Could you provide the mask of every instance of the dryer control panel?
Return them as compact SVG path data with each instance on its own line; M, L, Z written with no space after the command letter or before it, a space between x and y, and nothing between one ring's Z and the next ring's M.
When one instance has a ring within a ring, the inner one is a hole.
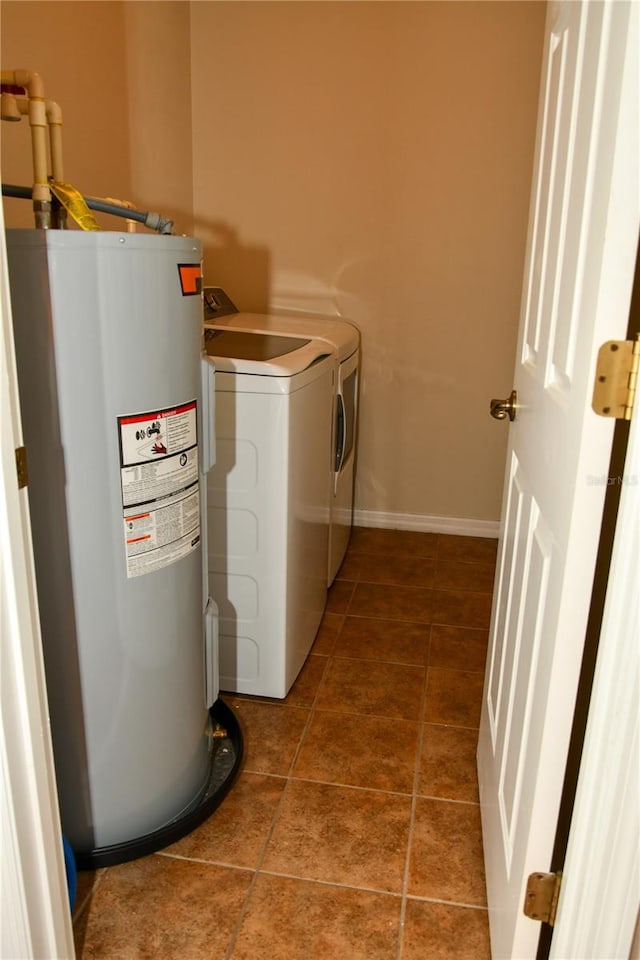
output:
M220 317L236 314L240 311L222 288L216 287L203 287L204 319L205 322L211 322Z

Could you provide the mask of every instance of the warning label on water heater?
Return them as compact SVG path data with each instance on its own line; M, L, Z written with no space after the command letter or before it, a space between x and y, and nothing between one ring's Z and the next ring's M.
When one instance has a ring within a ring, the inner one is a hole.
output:
M197 408L195 400L179 406L118 417L124 533L126 552L127 576L134 577L157 570L174 562L196 549L200 541L200 518L197 425Z

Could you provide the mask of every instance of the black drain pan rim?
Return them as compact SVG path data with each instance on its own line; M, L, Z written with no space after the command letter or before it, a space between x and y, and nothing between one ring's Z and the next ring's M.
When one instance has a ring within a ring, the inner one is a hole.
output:
M243 741L241 729L235 714L223 700L218 699L209 710L211 718L225 728L235 751L235 759L232 767L224 781L210 795L206 792L202 799L187 811L184 815L156 830L137 838L127 841L94 849L88 852L74 851L76 863L78 870L92 870L119 864L151 854L170 845L190 833L210 816L221 803L231 788L241 766L243 754Z

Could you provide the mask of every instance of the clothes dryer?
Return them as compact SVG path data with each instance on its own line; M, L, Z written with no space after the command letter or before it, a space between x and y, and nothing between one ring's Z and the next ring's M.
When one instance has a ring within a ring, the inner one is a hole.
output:
M303 665L319 627L326 601L330 511L331 507L332 411L336 370L335 351L330 343L315 338L210 328L205 330L205 351L216 369L215 386L217 461L208 478L209 586L219 609L220 688L224 690L284 699Z
M307 315L302 316L277 313L260 314L236 311L235 307L221 288L205 288L205 327L268 334L300 336L323 341L331 345L335 352L335 368L332 425L331 502L327 568L327 584L331 585L343 561L348 545L353 522L353 514L358 414L360 363L360 332L354 324L340 318L329 318ZM207 290L212 292L211 307L207 309Z

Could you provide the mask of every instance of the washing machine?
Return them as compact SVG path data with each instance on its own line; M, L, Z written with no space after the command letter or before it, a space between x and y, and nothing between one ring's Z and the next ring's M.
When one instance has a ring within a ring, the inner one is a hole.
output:
M217 460L208 477L209 588L219 610L220 689L228 691L284 699L303 665L315 637L325 608L332 491L332 432L336 369L335 348L328 341L313 337L208 327L204 335L206 357L215 367L215 411Z
M309 337L330 344L334 351L335 369L332 427L331 490L329 539L327 557L327 584L331 585L345 556L352 530L358 411L360 356L360 332L354 324L340 318L328 318L311 315L290 315L283 313L258 314L239 311L221 288L204 287L205 327L258 333Z

